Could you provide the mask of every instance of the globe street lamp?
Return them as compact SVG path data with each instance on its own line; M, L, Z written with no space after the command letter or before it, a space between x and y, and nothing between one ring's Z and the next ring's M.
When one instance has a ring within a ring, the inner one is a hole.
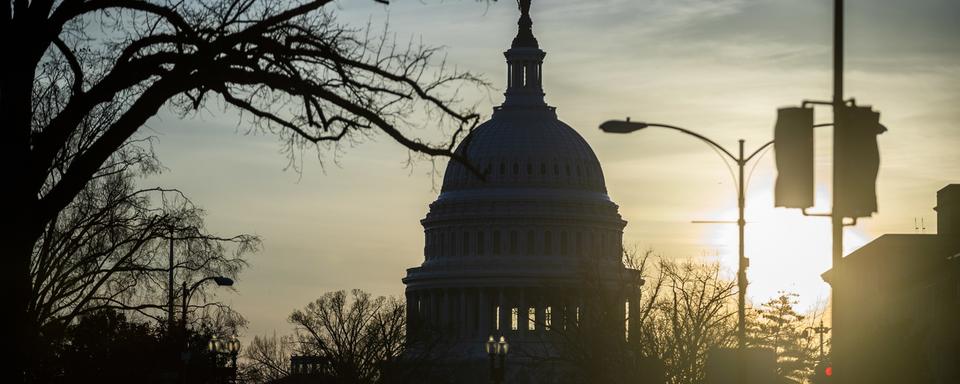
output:
M236 382L237 364L237 359L241 346L238 338L235 334L226 340L220 340L216 335L212 335L208 343L208 351L212 352L214 356L214 366L215 370L219 370L219 355L230 355L233 364L227 369L231 370L229 374L230 382Z
M484 344L485 350L489 357L491 382L495 384L501 384L504 382L505 362L505 358L509 349L509 345L506 341L504 336L500 336L497 342L491 334L488 339ZM495 361L499 360L499 366L498 368ZM498 355L500 359L496 359Z
M746 344L745 311L745 294L747 286L746 271L750 261L745 257L744 243L745 223L745 182L744 173L745 165L768 146L773 145L773 140L765 143L748 156L744 156L744 148L745 140L740 139L738 156L734 155L725 148L714 141L702 135L687 129L671 125L630 121L629 117L624 121L612 120L602 123L599 128L608 133L629 133L649 127L655 127L672 129L701 140L731 159L737 164L739 171L738 177L734 178L737 185L738 212L739 214L737 222L739 229L739 250L737 279L738 285L738 349L743 351Z

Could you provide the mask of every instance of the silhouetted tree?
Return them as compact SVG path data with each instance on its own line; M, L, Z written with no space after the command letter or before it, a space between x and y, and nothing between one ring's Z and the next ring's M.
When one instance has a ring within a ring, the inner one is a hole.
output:
M779 296L775 297L763 304L749 316L748 322L750 347L765 348L774 351L777 361L777 369L779 375L796 383L802 383L810 377L817 362L818 344L819 340L817 335L809 332L805 332L806 328L815 325L811 320L815 318L806 316L797 312L794 307L797 303L797 293L780 292Z
M656 298L655 308L640 326L639 345L645 349L645 354L659 357L663 361L668 383L699 383L703 381L708 350L717 347L728 347L733 345L736 327L735 310L735 282L721 278L719 264L699 264L688 262L675 262L660 260L658 267L663 281L660 296Z
M235 278L244 265L243 254L256 248L259 239L248 235L223 238L206 232L203 226L203 212L176 190L137 187L138 177L157 172L159 164L149 146L149 141L131 141L121 148L68 206L47 224L31 258L31 289L33 293L28 312L41 330L35 346L37 355L48 355L66 342L64 332L79 317L89 313L103 313L104 308L136 312L141 317L157 319L157 325L175 315L177 328L181 327L180 320L193 320L207 317L209 313L191 317L184 314L168 313L169 273L174 272L175 309L181 309L182 299L181 281L188 284L211 275L220 275ZM211 308L230 311L217 302L205 303L188 302L188 310ZM192 294L195 299L206 297L204 286L200 285ZM174 246L174 264L170 264L169 256L171 240Z
M9 0L0 9L0 31L6 38L0 86L0 114L4 119L5 137L0 141L7 205L0 238L5 248L4 268L0 268L5 302L14 326L12 370L8 370L10 382L19 382L29 361L36 358L41 325L30 307L36 295L31 279L34 252L46 229L79 196L88 184L151 117L166 106L184 115L216 102L239 111L261 130L277 134L291 159L304 145L325 148L343 139L361 139L378 131L418 154L450 156L464 161L451 151L458 138L476 124L479 117L470 111L453 108L459 84L484 84L477 77L434 64L438 50L413 44L407 45L343 27L325 7L333 0L32 0ZM409 135L416 122L449 128L450 142L432 143Z
M395 298L376 297L359 290L352 290L349 294L343 290L327 293L308 305L302 310L295 310L289 319L296 326L297 354L322 357L329 365L328 375L336 382L351 383L377 383L383 381L383 368L399 360L404 351L406 315L404 302Z
M275 334L269 337L263 336L255 336L242 353L243 361L241 368L242 381L246 383L263 383L282 378L290 374L289 367L293 340L290 336L279 337Z
M181 381L175 375L186 375L182 382L199 383L223 383L224 368L228 363L228 359L216 359L206 346L211 335L232 335L235 330L227 324L206 320L199 330L191 331L186 335L191 347L185 350L165 340L165 329L155 322L140 320L113 309L101 309L81 314L75 322L65 328L63 339L41 363L42 370L32 372L32 379L37 381L59 383L165 383ZM181 361L176 371L171 370L169 361L171 356L186 359Z
M129 321L123 313L111 310L100 310L80 315L79 320L65 329L64 344L58 345L52 356L44 362L42 371L34 373L40 376L35 379L56 382L99 382L106 383L141 382L145 379L158 381L166 367L167 358L163 355L169 352L162 341L161 335L154 326L145 322Z

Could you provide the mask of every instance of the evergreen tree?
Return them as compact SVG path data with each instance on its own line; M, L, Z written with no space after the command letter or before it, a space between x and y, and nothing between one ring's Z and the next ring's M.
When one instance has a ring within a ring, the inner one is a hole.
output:
M808 326L807 316L798 313L794 307L797 303L798 294L780 291L778 296L761 305L748 320L749 342L752 348L766 348L775 352L777 360L777 369L780 376L793 382L800 383L809 378L818 359L816 336L804 331Z

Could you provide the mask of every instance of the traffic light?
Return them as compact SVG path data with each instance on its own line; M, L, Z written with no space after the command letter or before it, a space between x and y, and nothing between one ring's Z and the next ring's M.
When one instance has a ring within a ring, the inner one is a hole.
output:
M787 107L778 109L778 113L774 136L774 146L777 175L775 187L775 206L791 208L808 208L814 205L813 118L813 108Z
M834 157L835 188L834 214L844 217L868 217L877 212L876 181L879 169L879 153L877 136L887 130L879 122L880 114L867 106L846 106L840 109L839 125L835 127Z
M833 374L832 363L825 361L817 363L814 374L811 380L812 384L822 384L829 383L833 382Z

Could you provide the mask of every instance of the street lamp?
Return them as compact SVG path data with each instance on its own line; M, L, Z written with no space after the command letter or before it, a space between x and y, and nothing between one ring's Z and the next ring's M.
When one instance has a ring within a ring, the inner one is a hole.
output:
M232 364L230 368L229 366L231 382L236 382L237 363L237 359L241 346L238 338L235 334L226 340L220 340L216 335L212 335L208 343L208 351L212 352L214 356L214 365L215 369L219 370L218 364L220 355L229 355L231 358Z
M182 284L182 297L181 320L181 325L180 329L184 338L186 336L187 308L189 303L189 299L193 292L202 284L208 281L214 281L219 286L231 286L235 283L232 279L222 276L210 276L212 277L207 277L198 281L192 285L188 289L185 280Z
M498 341L495 340L493 335L490 335L488 339L484 344L485 350L489 357L490 365L490 374L492 383L497 384L502 384L504 380L505 362L505 358L509 350L509 346L504 336L500 336ZM499 366L498 368L495 361L499 360ZM498 355L500 359L496 359Z
M747 286L746 272L749 262L745 255L744 244L745 222L745 182L744 173L745 165L768 146L773 145L773 140L765 143L748 156L744 156L744 148L745 140L740 139L738 156L734 155L725 148L714 141L700 134L677 126L662 124L639 122L632 122L628 117L625 121L612 120L602 123L599 128L608 133L629 133L649 127L657 127L671 129L697 138L706 143L731 159L737 164L739 171L738 177L735 177L735 181L738 185L737 189L738 209L739 216L737 222L739 229L739 250L737 279L738 283L738 349L744 350L746 343L745 312L745 294Z
M805 338L809 337L808 330L812 330L819 335L819 351L820 361L824 361L824 353L823 349L824 343L824 334L830 332L831 328L823 326L823 321L821 320L819 326L815 327L807 327L803 332L803 337Z

